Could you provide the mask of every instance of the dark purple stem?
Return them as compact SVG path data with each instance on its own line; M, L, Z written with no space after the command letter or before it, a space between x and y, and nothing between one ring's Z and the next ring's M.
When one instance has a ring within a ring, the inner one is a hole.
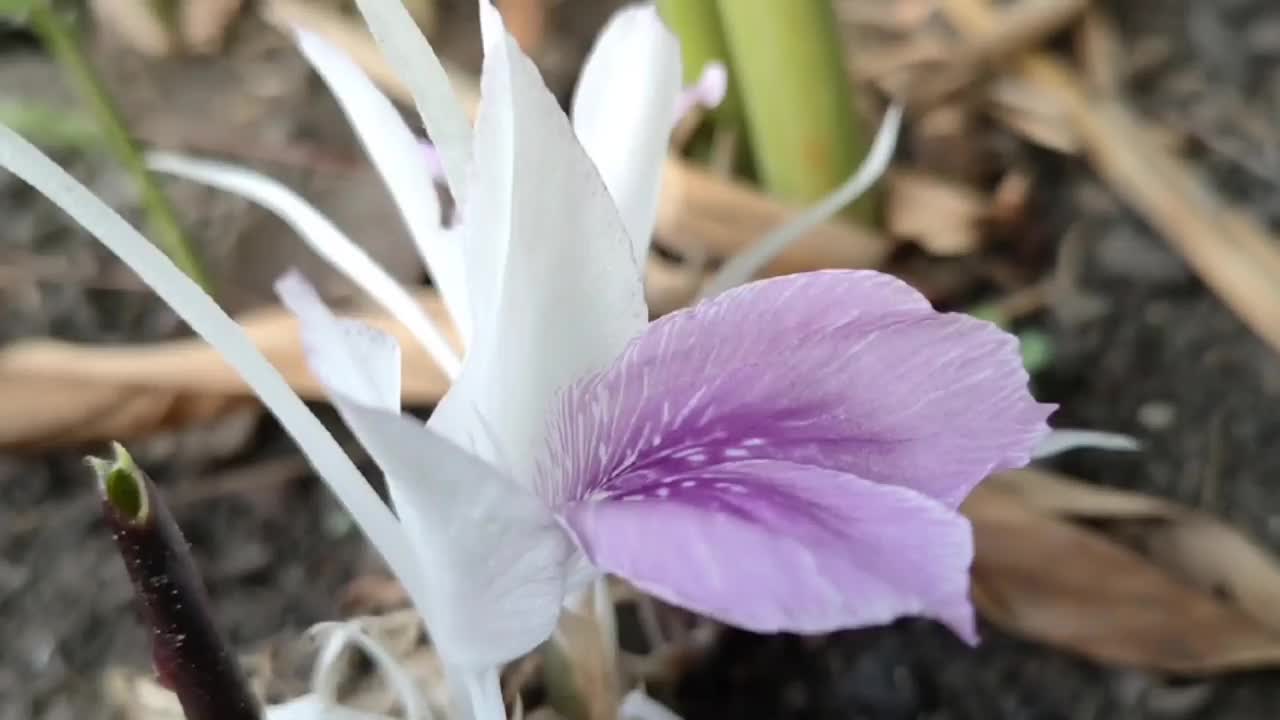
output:
M104 514L142 606L143 616L152 633L153 661L161 682L177 694L187 720L262 720L262 710L227 643L213 621L207 597L183 535L150 479L139 469L122 446L115 445L116 460L88 459L97 476Z

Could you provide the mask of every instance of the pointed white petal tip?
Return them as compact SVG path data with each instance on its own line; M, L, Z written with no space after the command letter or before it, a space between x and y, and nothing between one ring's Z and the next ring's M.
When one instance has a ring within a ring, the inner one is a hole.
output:
M718 107L723 101L728 89L728 70L722 62L712 61L707 63L697 81L683 90L677 99L674 111L673 124L678 124L698 106L709 110Z
M1117 451L1141 451L1141 444L1136 438L1123 434L1089 430L1067 429L1053 429L1032 452L1032 459L1042 459L1077 449L1095 449Z
M715 108L723 102L728 90L728 70L724 63L717 61L711 61L705 66L695 87L699 94L699 100L704 107Z

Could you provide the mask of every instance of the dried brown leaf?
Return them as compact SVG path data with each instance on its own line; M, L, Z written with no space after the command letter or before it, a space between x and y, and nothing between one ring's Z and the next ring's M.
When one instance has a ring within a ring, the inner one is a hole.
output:
M0 414L0 447L24 448L115 439L123 441L164 429L218 417L253 400L242 380L213 348L196 337L166 342L118 346L84 345L44 339L22 340L0 349L0 392L6 400L5 412ZM323 389L306 367L296 319L279 307L247 314L241 320L246 332L287 381L307 400L324 400ZM433 405L448 387L447 379L403 326L380 313L366 312L354 316L395 336L403 349L403 392L406 404ZM444 310L434 293L425 291L420 296L425 308L443 327L450 327Z
M988 86L988 111L994 118L1027 141L1065 155L1075 155L1081 151L1081 143L1062 105L1050 94L1016 76L1005 75L995 79Z
M1209 514L1156 497L1095 485L1049 471L1030 468L993 476L987 486L1014 495L1036 511L1069 520L1105 521L1108 533L1124 541L1173 576L1233 605L1280 634L1280 560L1257 545L1240 531Z
M1100 533L1038 511L1016 495L992 486L980 486L962 508L975 527L976 557L973 568L973 597L984 617L1011 632L1078 653L1101 662L1190 675L1197 675L1280 664L1280 635L1237 608L1179 580L1139 554Z
M1097 173L1179 252L1208 285L1248 326L1275 350L1280 351L1280 289L1273 280L1280 275L1280 248L1257 220L1228 205L1170 148L1156 141L1157 134L1135 114L1121 96L1106 97L1089 91L1079 72L1044 53L1026 53L1009 70L1063 112L1084 153ZM1002 24L1002 16L988 0L946 0L942 9L962 34L977 38Z
M663 243L682 253L723 258L737 254L769 231L786 222L797 211L745 185L716 175L677 158L669 158L664 171L657 222L656 235ZM831 221L793 242L765 270L766 276L835 267L877 267L883 263L894 246L889 239L869 228L851 223Z
M885 217L886 227L891 235L916 242L931 254L942 256L956 256L969 254L977 250L981 241L981 222L989 203L982 193L968 186L933 175L911 170L893 170L887 179Z
M616 628L609 624L612 620L612 604L608 596L604 597L606 618L602 623L600 614L592 611L598 599L595 594L602 590L597 586L588 591L587 595L575 609L563 613L551 641L544 646L543 672L550 703L559 713L571 720L616 720L622 697L622 685L616 648Z
M201 54L210 54L219 51L223 47L225 37L231 25L239 15L243 5L243 0L188 0L182 4L178 19L179 27L185 49Z
M121 40L134 50L148 56L159 57L173 53L177 46L175 35L153 8L153 0L90 0L89 7L98 26Z
M509 30L523 51L532 57L537 57L546 37L547 15L548 11L546 0L498 0L497 5Z

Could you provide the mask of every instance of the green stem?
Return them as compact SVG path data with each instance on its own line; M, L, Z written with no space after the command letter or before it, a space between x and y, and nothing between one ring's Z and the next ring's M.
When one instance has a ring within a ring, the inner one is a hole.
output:
M74 27L54 9L50 0L36 0L30 7L29 23L67 75L98 124L106 145L134 179L139 189L150 232L157 243L176 265L208 292L212 289L209 279L197 255L188 241L172 207L147 168L142 154L128 132L110 97L81 50Z
M866 129L855 111L849 79L844 62L844 52L830 0L716 0L731 59L730 72L741 93L752 154L764 186L777 197L796 204L809 204L823 197L851 175L866 152L869 140ZM874 199L865 196L850 210L859 219L872 220Z

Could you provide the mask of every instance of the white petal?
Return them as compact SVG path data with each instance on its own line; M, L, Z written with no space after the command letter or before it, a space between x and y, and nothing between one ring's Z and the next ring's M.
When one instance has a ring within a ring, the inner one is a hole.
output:
M409 329L450 379L457 375L461 363L443 332L409 293L359 246L302 197L278 181L246 168L164 152L154 152L147 155L149 166L156 170L207 185L242 196L266 208L292 227L313 250L350 279Z
M309 694L281 704L268 706L265 713L267 720L393 720L390 716L361 711L334 704L314 694Z
M1135 438L1123 434L1088 430L1066 429L1052 429L1033 451L1032 459L1041 459L1072 450L1085 448L1120 451L1135 451L1140 449L1140 444Z
M390 480L400 479L406 505L418 516L412 538L424 566L423 591L426 598L426 619L434 643L446 664L476 670L504 663L529 651L549 637L556 624L564 594L566 566L572 541L540 500L489 465L408 417L378 410L335 396L334 401L349 426Z
M316 376L330 388L364 405L398 413L401 408L401 350L393 337L357 321L335 317L319 296L315 289L300 273L290 272L278 279L275 288L285 307L299 318L306 357Z
M868 190L886 171L892 159L901 126L903 110L902 105L894 104L889 107L864 160L854 175L824 198L801 213L792 220L767 234L753 245L727 261L702 292L702 297L711 297L752 279L793 241L834 216Z
M442 224L441 210L427 154L423 152L421 142L407 126L394 106L355 63L340 50L318 36L304 31L297 31L297 41L300 49L329 86L361 140L371 161L383 178L465 342L470 334L470 323L465 294L465 281L458 251L450 244L456 240L447 236Z
M619 709L619 720L681 720L680 716L649 696L641 688L636 688L627 693L623 700Z
M482 4L486 48L472 193L464 212L465 255L478 330L463 373L434 415L431 423L464 445L469 437L485 436L476 418L486 421L509 463L510 474L521 481L531 477L535 455L545 449L545 423L552 399L575 379L612 361L647 322L640 274L622 223L603 183L534 66L505 31L495 8ZM496 462L497 451L477 451Z
M140 233L47 157L8 128L0 124L0 167L5 167L36 188L104 244L140 276L198 335L211 344L232 366L296 442L311 465L349 511L397 576L408 579L417 573L417 559L403 531L391 513L318 419L311 413L276 370L254 346L241 327Z
M432 141L439 150L450 189L456 202L461 204L468 194L467 176L472 146L472 129L466 114L451 86L445 69L402 2L383 0L357 0L357 4L378 44L403 83L408 87Z
M656 220L661 173L666 158L672 122L681 89L681 61L678 41L663 23L652 4L628 6L615 13L600 34L584 66L572 104L572 120L577 137L595 163L620 213L633 246L637 265L644 265Z
M365 406L395 413L401 410L400 385L402 372L400 350L394 338L358 321L335 317L306 279L300 273L290 272L276 281L276 291L285 306L298 317L305 354L311 373L323 384L330 395L338 395ZM420 533L422 520L405 485L417 482L416 476L387 476L386 481L393 505L410 537Z

